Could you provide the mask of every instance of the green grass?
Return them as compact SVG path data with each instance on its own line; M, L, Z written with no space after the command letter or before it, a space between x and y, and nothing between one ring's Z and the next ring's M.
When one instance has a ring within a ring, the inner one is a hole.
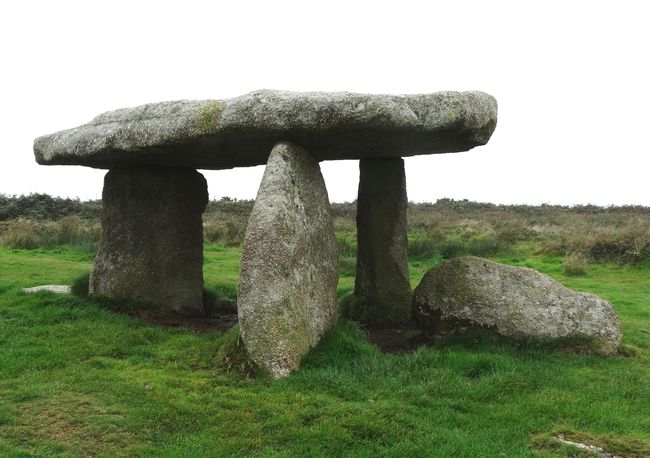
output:
M606 358L549 351L538 346L518 346L487 340L464 340L400 355L385 355L365 340L363 332L352 322L341 321L307 357L301 369L283 380L242 378L217 365L219 351L234 341L231 333L196 334L186 330L153 327L135 319L104 310L81 298L43 293L25 296L19 288L48 283L69 283L91 268L91 258L71 251L29 251L0 249L0 456L300 456L571 456L571 449L554 444L550 437L557 432L612 444L632 456L645 456L650 438L650 268L588 265L585 276L565 276L561 257L534 255L524 249L496 261L535 268L578 290L591 291L612 301L623 325L625 345L631 356ZM235 293L240 249L209 244L205 249L205 284L231 296ZM440 259L423 259L410 263L413 285ZM340 295L353 287L353 276L341 277Z

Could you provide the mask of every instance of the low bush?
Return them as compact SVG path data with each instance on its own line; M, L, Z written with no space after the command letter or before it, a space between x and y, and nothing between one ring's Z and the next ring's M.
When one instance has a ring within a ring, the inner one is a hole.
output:
M56 221L40 221L21 218L9 221L3 224L3 230L0 236L0 245L15 249L26 249L49 248L66 245L77 251L84 252L96 252L101 234L99 223L97 222L83 220L77 216L68 216Z
M563 266L565 275L572 276L580 276L586 274L586 269L587 263L586 259L582 256L578 254L571 254L564 257L563 262Z
M523 245L535 252L563 256L567 253L574 253L593 262L637 265L650 263L650 208L637 206L609 207L604 208L591 205L569 207L550 205L533 206L519 205L498 205L476 202L441 199L434 203L408 203L409 256L413 261L433 257L451 258L464 255L491 256L506 254L517 245ZM82 202L41 195L10 197L0 195L0 246L22 249L49 248L66 245L78 251L91 253L96 251L100 235L98 218L101 201ZM247 223L254 201L223 198L209 203L204 216L204 240L208 243L217 243L233 247L243 243ZM343 273L353 274L356 265L356 202L331 205Z
M247 220L238 217L234 218L224 219L216 217L205 217L203 224L204 241L208 243L221 243L227 246L240 246L243 242L246 230Z
M6 226L2 235L0 242L3 246L14 249L35 249L42 245L42 240L39 235L38 224L35 222L21 218L16 220Z
M424 237L417 237L409 239L408 248L408 255L409 259L418 260L426 259L436 257L439 253L439 246L437 242L432 239Z

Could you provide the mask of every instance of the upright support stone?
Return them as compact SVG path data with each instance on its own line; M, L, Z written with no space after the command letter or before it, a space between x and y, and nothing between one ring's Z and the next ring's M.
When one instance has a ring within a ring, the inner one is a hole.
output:
M334 323L337 315L336 294L339 272L338 253L327 192L318 162L301 147L284 141L275 145L270 155L249 221L243 246L238 293L238 311L241 336L249 357L275 377L282 377L298 367L302 358Z
M410 320L411 304L411 292L408 269L407 223L406 218L407 204L406 183L403 158L388 158L386 159L360 159L360 177L357 208L357 235L358 245L355 295L364 302L363 318L368 324L381 327L405 323Z
M90 278L90 292L92 296L131 300L158 305L163 309L190 315L204 315L202 295L203 287L202 267L203 255L202 215L208 200L206 179L194 169L152 166L148 167L119 168L111 169L105 176L103 193L102 230L100 246Z

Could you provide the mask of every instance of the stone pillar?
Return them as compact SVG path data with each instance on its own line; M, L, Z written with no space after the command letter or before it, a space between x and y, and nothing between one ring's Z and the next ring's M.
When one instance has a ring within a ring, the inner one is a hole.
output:
M111 169L105 176L103 192L102 231L99 249L90 278L90 296L130 300L157 305L164 310L178 312L189 315L203 315L203 253L202 214L208 201L207 184L205 178L195 170L187 168L163 167L145 167L121 168Z
M407 200L404 161L400 158L387 158L383 159L360 159L360 177L357 208L357 235L358 245L355 295L364 302L363 318L369 325L382 327L402 324L410 321L411 305L411 292L408 269L407 236Z

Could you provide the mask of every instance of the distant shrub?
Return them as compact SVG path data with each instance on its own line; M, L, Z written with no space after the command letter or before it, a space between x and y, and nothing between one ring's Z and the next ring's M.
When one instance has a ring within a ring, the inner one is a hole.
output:
M78 216L67 216L57 222L56 233L56 245L67 245L79 251L86 252L96 252L101 233L100 224L84 221Z
M352 202L335 203L331 203L331 213L334 218L342 218L354 220L356 218L357 208L357 204L356 200Z
M340 257L339 264L339 271L341 276L356 276L357 261L357 257Z
M220 214L241 217L247 219L253 207L255 200L240 200L228 197L223 197L219 200L212 200L208 202L205 212L207 215Z
M21 218L11 222L5 230L0 241L3 246L14 249L34 249L39 247L41 243L41 240L39 236L38 226L35 222Z
M54 197L44 194L32 194L20 196L7 196L0 193L0 221L21 218L26 218L40 220L56 220L66 216L77 215L86 218L98 218L101 211L101 201L92 201L82 202L77 199L62 198Z
M636 230L628 230L627 232L612 234L605 236L597 237L589 249L589 255L596 260L603 262L613 262L621 264L638 264L650 261L650 231L645 232Z
M66 245L78 251L85 252L95 252L100 238L100 228L98 223L85 221L76 216L70 216L57 221L49 221L29 220L21 218L3 223L4 229L0 238L0 245L16 249L26 249L49 248L62 245Z
M470 238L467 242L465 248L466 254L483 257L496 255L510 248L510 245L496 238L495 234L481 234Z
M336 240L340 257L356 257L357 253L357 242L355 233L340 233L336 233Z
M410 259L419 260L441 256L446 259L454 258L459 256L470 255L485 257L496 255L512 248L513 242L507 242L498 238L498 234L488 228L481 228L461 227L454 230L446 230L437 228L425 234L417 232L409 241L408 251Z
M578 254L571 254L564 257L563 262L564 271L565 275L570 276L580 276L586 274L586 269L587 263L586 259L582 256Z
M336 239L339 255L339 265L340 275L345 276L356 276L357 252L357 246L356 233L350 232L336 232Z
M429 238L418 238L420 237L409 240L408 247L408 253L409 259L419 260L424 259L435 257L439 254L439 245L436 241Z
M81 220L79 216L67 216L62 219L59 222L57 230L57 244L61 245L74 243L81 238L83 230Z
M409 203L407 216L409 231L409 259L422 260L434 257L451 258L464 255L491 256L507 253L517 245L533 252L564 256L568 253L574 253L592 262L627 264L650 264L650 208L638 206L600 207L590 205L568 206L550 205L531 206L523 205L498 205L464 200L440 199L434 203ZM42 194L33 194L26 196L7 196L0 194L0 246L22 249L49 248L63 245L77 251L92 253L96 251L101 233L98 219L102 205L100 201L81 202L75 199L62 199ZM225 197L208 203L204 217L204 239L206 243L217 243L229 246L242 246L249 214L254 204L254 200L239 200ZM342 275L354 275L356 268L356 202L331 204L340 257Z
M243 242L246 230L247 220L239 217L226 219L215 216L209 216L204 219L203 225L204 241L208 243L221 243L227 246L240 246Z

